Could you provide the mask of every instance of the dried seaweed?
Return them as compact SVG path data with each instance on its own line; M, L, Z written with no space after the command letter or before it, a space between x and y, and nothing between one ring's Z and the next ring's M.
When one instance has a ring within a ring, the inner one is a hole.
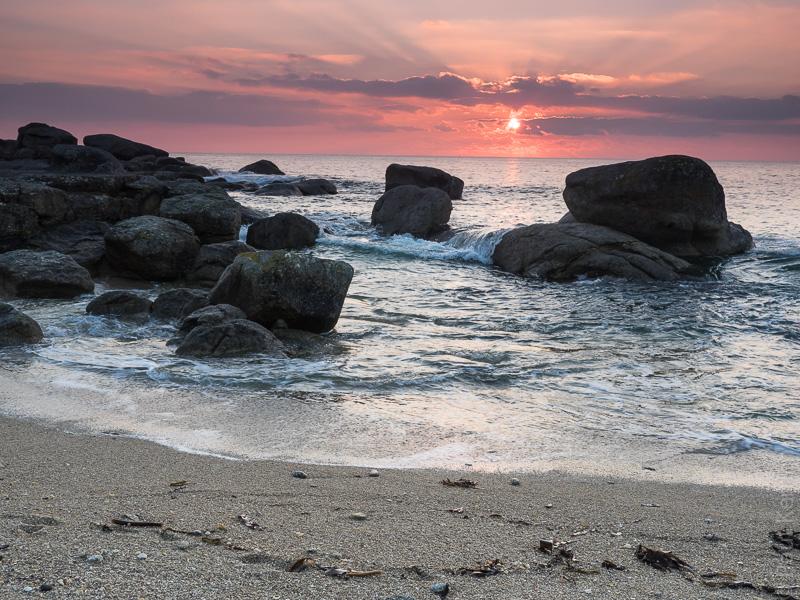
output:
M475 577L485 577L497 575L502 573L501 562L499 559L492 559L472 567L463 568L458 570L456 574L463 575L469 575Z
M463 478L453 481L448 478L441 481L442 485L449 487L455 487L467 489L472 489L477 488L477 482L467 479Z
M159 522L138 520L127 518L114 518L111 520L113 524L125 527L157 528L163 527L163 523Z
M636 557L641 561L659 570L666 571L670 571L675 570L692 572L695 570L685 561L671 552L662 550L652 549L640 544L636 551Z
M253 530L258 531L263 530L263 527L258 523L253 520L243 513L238 516L239 521L246 527Z

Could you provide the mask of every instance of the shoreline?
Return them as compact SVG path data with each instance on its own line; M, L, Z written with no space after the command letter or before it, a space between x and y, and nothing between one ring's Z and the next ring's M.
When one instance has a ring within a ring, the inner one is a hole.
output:
M673 483L559 473L517 473L521 485L511 486L511 474L425 469L387 469L370 478L367 469L265 461L235 461L179 452L154 443L118 436L67 433L3 416L0 420L0 549L1 588L5 598L31 597L23 589L52 584L51 598L206 598L435 598L429 587L438 582L450 584L450 598L564 598L587 597L747 598L774 597L745 589L709 588L695 575L663 573L635 559L637 545L673 551L700 572L735 572L738 580L778 587L800 584L799 551L781 555L772 549L769 531L797 527L800 511L796 493L756 488ZM295 559L310 556L320 565L360 571L380 571L382 575L337 579L315 569L296 574L285 571ZM576 560L568 568L537 550L541 539L567 540ZM482 578L458 574L459 569L496 559L501 560L501 574ZM123 515L164 524L162 529L104 527ZM464 477L477 481L477 489L446 488L440 481ZM626 567L624 572L599 567L604 559ZM259 523L259 530L244 526L238 515ZM203 531L206 540L172 531ZM308 479L292 478L294 468L307 472Z

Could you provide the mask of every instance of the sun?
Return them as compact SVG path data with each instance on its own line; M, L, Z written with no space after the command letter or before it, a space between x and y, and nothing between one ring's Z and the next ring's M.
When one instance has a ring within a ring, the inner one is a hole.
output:
M521 123L519 119L515 117L510 117L505 128L510 131L517 131L521 127Z

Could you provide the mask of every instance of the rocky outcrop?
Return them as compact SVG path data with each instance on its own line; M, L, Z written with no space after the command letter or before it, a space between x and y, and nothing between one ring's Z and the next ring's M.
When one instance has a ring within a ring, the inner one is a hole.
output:
M648 280L671 281L690 271L690 265L685 261L644 243L626 234L601 226L580 223L552 224L537 224L512 230L504 236L493 252L493 262L503 270L522 276L557 281L571 281L581 277L592 278L609 276L634 280Z
M101 262L105 254L105 236L111 226L106 223L94 221L75 221L77 222L66 223L41 233L27 241L29 247L39 250L49 250L56 251L69 256L82 266L90 270Z
M0 203L0 252L2 252L18 248L24 244L26 240L36 234L40 230L36 213L28 207L17 204L12 204Z
M386 184L385 191L401 186L412 185L425 188L430 187L441 189L452 199L462 199L464 181L440 169L423 166L391 164L387 167L385 176Z
M388 235L408 233L420 237L430 236L446 229L452 210L452 202L447 193L435 187L423 188L413 185L403 185L389 190L380 197L373 208L371 220L372 224Z
M54 251L40 252L24 249L0 254L0 294L9 297L34 298L71 298L94 291L94 284L88 271L68 256Z
M0 347L14 346L37 343L43 339L43 333L41 328L37 322L32 318L8 304L0 303Z
M159 295L153 303L152 314L155 318L163 320L177 320L182 319L194 312L209 305L209 294L205 291L187 288L179 288L177 289L169 290Z
M246 320L247 316L242 310L234 306L226 304L215 304L199 309L186 316L181 322L178 329L179 335L182 337L194 329L201 326L214 326L236 320Z
M191 227L180 221L152 216L141 216L122 221L113 226L105 236L107 260L111 266L123 274L153 281L168 281L178 279L190 271L200 248L200 244Z
M321 333L334 328L341 312L353 274L353 268L345 262L320 259L306 254L278 251L273 252L265 251L239 255L234 262L223 274L220 280L211 292L211 303L216 304L225 303L241 308L249 318L267 327L272 326L281 319L288 327Z
M588 168L567 175L564 199L573 217L579 222L606 226L628 234L670 253L684 257L707 256L723 256L744 252L752 246L752 238L743 228L727 221L724 191L711 167L700 159L684 156L664 156L649 159Z
M17 156L20 150L26 150L30 152L29 156L22 157L29 158L49 157L54 146L62 144L73 145L77 145L77 138L68 132L46 124L40 123L30 123L19 128L17 140Z
M265 159L263 159L247 165L238 170L241 173L251 173L263 175L285 175L285 173L278 168L273 162Z
M145 320L149 317L152 308L153 302L144 296L125 290L118 290L104 293L93 299L86 307L86 314L102 316L112 316L126 319Z
M180 343L176 350L176 354L180 356L207 357L229 357L257 353L280 357L285 356L281 342L268 330L257 323L247 320L235 320L215 325L203 325L193 328Z
M142 143L134 141L112 134L95 134L84 137L83 142L85 146L98 148L112 155L120 160L129 161L144 156L162 157L169 156L167 152L161 149Z
M277 183L271 183L259 188L254 192L256 195L273 196L301 196L304 194L297 185L293 183L283 183L279 182Z
M160 208L160 216L181 221L190 225L197 235L202 243L208 244L238 239L241 223L241 215L239 204L233 200L223 190L215 190L214 193L180 195L163 199Z
M240 253L256 251L253 247L241 241L235 240L233 241L203 245L198 253L191 271L187 276L187 280L195 284L212 288L217 282L224 271L235 259Z
M125 173L125 169L115 157L101 149L84 146L60 144L52 147L51 156L55 166L60 169L71 172L88 172L111 174L120 174Z
M298 182L296 185L303 195L335 195L338 191L336 185L332 182L326 179L308 179Z
M278 213L273 216L257 221L250 226L247 233L247 243L252 247L263 250L297 250L313 246L319 234L319 227L311 220L301 215L294 213Z

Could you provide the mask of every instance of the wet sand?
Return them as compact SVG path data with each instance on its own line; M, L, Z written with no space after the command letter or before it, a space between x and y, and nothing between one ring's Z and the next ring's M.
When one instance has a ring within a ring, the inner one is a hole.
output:
M506 474L382 469L379 477L369 477L365 468L300 465L269 461L236 461L180 452L152 443L118 436L65 433L20 420L0 419L0 549L0 587L0 598L30 598L31 594L57 598L293 598L334 599L437 598L429 589L436 583L448 583L451 598L773 598L778 596L747 589L713 588L703 584L701 574L712 572L736 573L735 579L775 587L800 585L800 549L781 554L772 548L769 531L800 527L800 502L795 491L659 482L658 472L644 470L634 478L573 475L558 472ZM695 568L694 573L660 572L634 557L638 545L673 551ZM568 541L575 560L558 560L538 550L541 539ZM459 570L499 558L500 574L485 577L460 574ZM339 579L323 573L320 566L381 573L377 575ZM161 523L162 527L127 528L112 525L112 519L124 516ZM313 557L317 566L300 573L287 572L288 565L302 556ZM447 488L440 481L462 477L477 481L476 489ZM604 559L625 567L624 572L601 567ZM239 514L259 524L258 530L241 523ZM293 469L303 469L308 479L292 478ZM789 588L777 591L788 598L800 592Z

